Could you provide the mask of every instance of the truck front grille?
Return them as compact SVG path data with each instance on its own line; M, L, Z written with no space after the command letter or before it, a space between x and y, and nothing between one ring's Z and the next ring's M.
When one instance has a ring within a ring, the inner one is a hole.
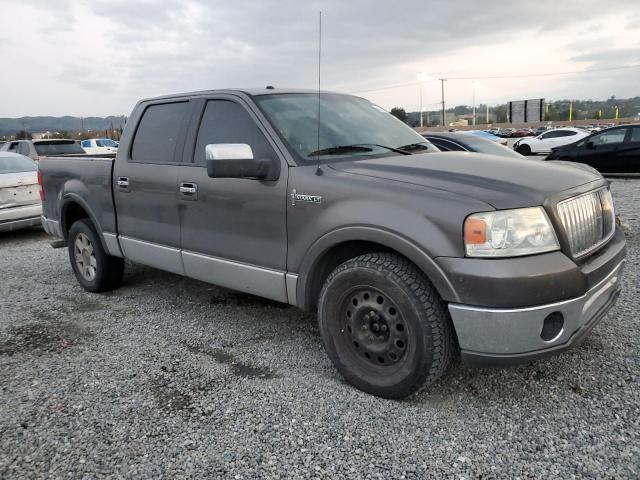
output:
M612 198L609 189L605 187L563 201L558 204L558 212L567 237L573 258L582 257L607 242L614 232L615 226L615 218Z

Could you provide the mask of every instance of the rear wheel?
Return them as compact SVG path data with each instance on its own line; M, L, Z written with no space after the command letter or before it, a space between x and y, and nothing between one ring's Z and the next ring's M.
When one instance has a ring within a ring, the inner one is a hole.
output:
M517 151L519 153L522 155L526 156L531 155L532 151L531 152L531 147L528 145L525 144L523 145L518 146Z
M319 325L326 350L339 371L349 383L364 391L381 397L397 399L403 398L432 383L447 370L456 348L452 325L444 303L426 277L408 260L395 254L375 253L360 256L341 264L325 281L319 300Z
M121 285L124 269L124 259L108 255L104 249L93 224L87 219L77 220L71 227L68 236L68 248L71 265L77 280L85 290L93 292L109 291Z

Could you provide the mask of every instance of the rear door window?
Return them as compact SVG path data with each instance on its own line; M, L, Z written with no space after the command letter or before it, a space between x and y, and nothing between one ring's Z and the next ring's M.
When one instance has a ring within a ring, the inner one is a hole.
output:
M179 135L188 117L189 102L181 102L152 105L146 108L138 126L132 146L131 157L132 161L148 163L174 163L175 153Z
M630 142L639 143L640 143L640 126L633 126L635 127L631 127L631 129Z

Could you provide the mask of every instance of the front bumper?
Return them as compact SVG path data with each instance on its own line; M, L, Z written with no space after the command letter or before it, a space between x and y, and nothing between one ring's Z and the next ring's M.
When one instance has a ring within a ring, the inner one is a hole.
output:
M35 205L30 205L8 208L0 210L0 232L4 232L16 230L40 225L40 216L42 212L42 208L41 204L33 204Z
M526 308L503 309L476 307L451 303L449 308L460 346L462 359L467 363L483 365L501 365L527 362L561 352L575 345L598 323L614 304L620 292L620 282L624 264L624 259L603 279L581 296L570 300ZM545 341L541 336L546 318L553 313L557 317L558 313L562 315L563 323L561 328L554 338Z

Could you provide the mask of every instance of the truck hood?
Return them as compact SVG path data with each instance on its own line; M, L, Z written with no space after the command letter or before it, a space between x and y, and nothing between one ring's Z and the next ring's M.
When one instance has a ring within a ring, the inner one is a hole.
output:
M471 152L448 152L398 156L331 163L329 167L342 172L385 179L442 190L466 196L485 202L498 209L518 208L541 205L546 198L562 191L603 178L596 172L568 164L552 163L524 158L520 160Z

